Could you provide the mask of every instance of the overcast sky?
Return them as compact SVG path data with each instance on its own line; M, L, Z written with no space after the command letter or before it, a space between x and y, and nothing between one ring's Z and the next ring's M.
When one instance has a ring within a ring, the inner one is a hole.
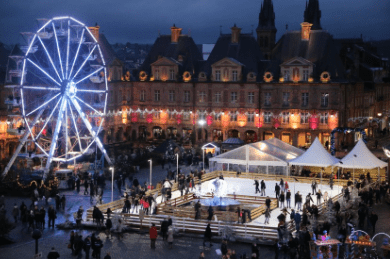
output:
M66 15L72 16L88 25L93 25L97 22L101 26L100 30L105 34L110 43L120 42L143 43L153 43L158 35L159 31L163 34L170 34L169 28L175 23L177 27L182 27L184 35L190 31L196 43L215 43L218 37L221 25L223 33L229 33L230 29L235 23L242 28L242 32L250 32L257 27L259 10L263 0L104 0L1 0L0 11L0 41L9 44L23 41L19 32L37 30L36 18L51 18L55 16ZM373 40L390 39L390 0L319 0L322 13L321 22L323 29L327 30L337 38L359 37L362 33L364 40ZM303 15L305 7L305 0L273 0L276 18L277 40L286 30L285 25L288 24L288 30L298 30L303 19Z

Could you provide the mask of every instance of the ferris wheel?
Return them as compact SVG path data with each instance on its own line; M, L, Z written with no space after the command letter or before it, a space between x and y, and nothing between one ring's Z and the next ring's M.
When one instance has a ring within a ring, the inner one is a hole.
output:
M94 142L110 164L111 162L98 136L101 131L105 116L108 93L107 70L101 47L93 34L86 25L71 17L56 17L49 20L44 20L44 24L34 33L22 33L27 39L28 45L20 48L25 53L20 58L20 82L12 87L21 100L20 115L23 120L25 132L16 151L5 169L2 176L6 175L24 145L33 146L34 151L47 157L44 178L49 170L52 161L65 162L70 162L81 156L93 148Z

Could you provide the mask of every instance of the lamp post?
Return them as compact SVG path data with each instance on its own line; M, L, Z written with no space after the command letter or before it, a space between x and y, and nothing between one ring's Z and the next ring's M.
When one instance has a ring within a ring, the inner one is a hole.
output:
M176 179L176 183L178 180L178 176L179 162L179 155L180 154L176 153L177 163L177 170Z
M114 186L114 167L113 166L109 168L112 172L112 185L111 188L112 186L111 190L112 188L111 197L111 202L113 202L113 198Z
M42 236L42 232L38 229L35 229L32 234L32 238L35 239L35 254L37 257L38 253L38 238L39 240Z
M202 151L203 155L203 170L205 173L205 149L206 148L202 147L203 153Z
M151 188L152 184L152 159L149 159L148 162L150 162L150 179L149 183L151 183L149 185L151 190L152 186Z

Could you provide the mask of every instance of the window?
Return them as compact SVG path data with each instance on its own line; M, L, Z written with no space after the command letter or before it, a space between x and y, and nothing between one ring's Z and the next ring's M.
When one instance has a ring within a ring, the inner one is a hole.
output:
M140 120L141 119L145 119L145 113L144 112L140 112L139 115Z
M157 68L155 71L154 78L155 80L159 80L160 79L159 76L159 71Z
M237 96L237 92L231 92L231 103L236 103L238 98Z
M155 90L154 93L154 100L155 102L159 102L160 100L160 90Z
M283 106L289 106L289 101L290 93L288 92L283 92Z
M309 77L309 71L307 70L303 70L303 79L302 77L303 81L308 81Z
M290 115L289 112L283 112L282 115L282 123L288 124L289 123L289 119Z
M264 123L271 123L271 120L272 116L271 112L264 112Z
M271 104L271 93L267 92L265 94L265 103L263 103L267 106L270 106Z
M309 97L309 93L302 93L302 106L307 106L308 104Z
M200 91L199 94L199 102L205 102L206 98L206 94L205 91Z
M175 80L175 74L173 69L171 69L170 72L170 80Z
M220 103L221 101L221 92L216 92L215 95L215 101L216 103Z
M215 81L220 81L221 79L221 71L220 70L216 70L215 73Z
M329 94L327 93L322 93L321 96L321 107L328 107Z
M249 92L248 95L248 103L253 104L254 102L254 92Z
M140 101L143 102L145 101L145 90L141 90L140 93Z
M289 70L285 70L284 73L284 80L286 81L290 81L290 71Z
M230 121L237 121L237 114L236 113L232 113L231 115L230 113Z
M238 74L237 70L233 70L232 73L232 81L238 81Z
M175 91L173 90L169 90L169 100L170 102L174 102L175 100Z
M190 102L190 91L184 91L184 102Z
M172 112L168 112L169 119L173 119L174 118L174 114Z
M254 122L254 118L255 116L254 112L248 112L247 119L248 122Z
M305 112L302 112L301 114L300 123L303 124L307 124L309 119L309 113Z
M160 119L160 111L155 111L153 114L154 118L156 119Z
M221 114L220 113L216 113L214 116L214 121L221 121Z
M190 120L190 112L187 111L183 113L183 120L187 121Z
M328 113L322 113L320 116L320 124L328 124Z

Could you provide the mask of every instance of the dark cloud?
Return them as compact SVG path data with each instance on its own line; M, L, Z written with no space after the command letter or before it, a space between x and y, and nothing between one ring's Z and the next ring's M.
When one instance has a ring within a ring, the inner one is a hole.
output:
M110 42L127 42L152 43L156 38L159 31L163 34L169 34L169 28L174 24L183 28L183 33L188 33L189 30L197 43L214 43L218 37L221 25L223 32L229 32L234 23L243 28L242 32L251 32L257 26L260 7L262 0L199 0L193 1L171 0L76 0L3 0L0 10L0 41L10 44L10 43L20 42L19 32L37 30L35 18L48 18L61 15L70 15L83 22L90 25L98 23ZM320 6L322 13L321 25L337 38L358 37L362 34L365 39L390 39L390 17L390 0L320 0ZM305 6L305 0L274 0L278 38L285 32L285 25L288 24L289 30L299 29Z

